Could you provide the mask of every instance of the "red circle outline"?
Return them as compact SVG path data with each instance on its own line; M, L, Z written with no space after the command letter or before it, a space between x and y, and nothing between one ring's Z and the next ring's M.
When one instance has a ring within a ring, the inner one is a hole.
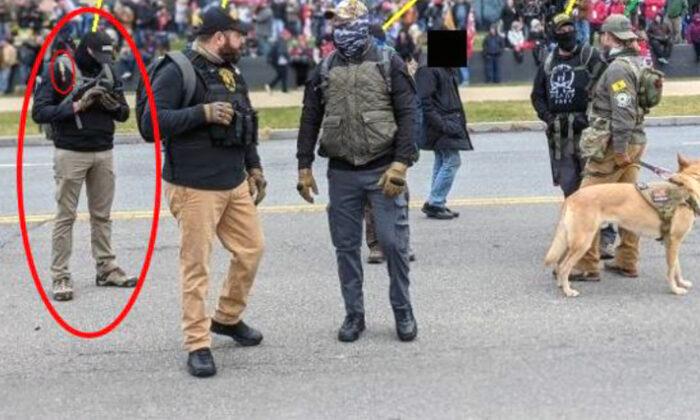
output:
M91 339L103 336L113 331L125 318L135 303L143 286L150 264L156 240L160 214L161 192L161 141L156 108L150 81L140 53L136 47L135 42L116 18L106 11L92 7L82 7L74 10L63 17L51 31L43 44L35 62L28 82L21 113L18 135L17 166L17 199L19 218L19 225L28 266L39 294L48 311L57 323L65 330L71 334L84 339ZM97 14L112 24L121 34L127 42L135 56L138 67L144 82L143 84L147 94L153 130L155 158L155 190L153 215L147 249L136 287L123 309L113 321L101 329L94 331L84 331L74 328L63 319L51 303L41 283L33 257L26 224L23 190L23 150L26 127L27 113L39 67L48 47L53 41L59 30L72 19L86 13Z
M48 71L50 76L50 80L54 89L60 94L65 96L69 94L74 88L76 80L76 69L75 60L69 50L63 49L59 49L54 52L51 58ZM69 57L71 64L71 82L69 87L65 90L61 90L58 86L55 81L54 71L55 61L61 55L65 55Z

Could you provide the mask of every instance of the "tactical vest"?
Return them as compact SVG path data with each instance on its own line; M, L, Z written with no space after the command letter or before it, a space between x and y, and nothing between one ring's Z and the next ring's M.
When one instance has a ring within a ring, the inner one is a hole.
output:
M233 66L216 66L194 51L190 50L185 53L191 61L197 73L206 86L206 94L203 103L222 102L227 102L232 104L235 114L231 124L227 126L212 124L208 125L209 135L213 145L219 147L246 146L253 143L257 143L257 131L258 125L257 114L253 109L247 97L248 90L237 68Z
M583 113L587 111L593 74L588 65L593 55L593 48L586 46L578 54L578 64L573 66L567 62L555 58L555 51L550 52L544 63L544 70L547 77L548 107L550 112L554 114L571 113Z
M324 157L345 161L355 166L361 166L393 152L394 138L397 127L394 116L390 88L390 76L388 72L391 56L388 49L381 48L381 61L369 61L333 66L333 60L337 57L336 53L331 54L322 64L322 79L326 78L323 74L327 70L327 80L322 81L322 87L325 109L320 140L319 154Z
M673 217L677 209L681 206L689 206L696 214L700 214L700 209L696 200L683 186L670 182L657 182L648 184L642 183L636 184L636 188L648 203L657 211L662 222L660 241L665 239L670 231Z

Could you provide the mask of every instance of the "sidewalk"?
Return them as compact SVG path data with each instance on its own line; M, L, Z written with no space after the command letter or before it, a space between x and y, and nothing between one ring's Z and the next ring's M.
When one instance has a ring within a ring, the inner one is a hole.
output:
M531 88L528 84L519 86L484 86L461 88L460 92L462 99L468 102L493 101L506 101L529 100ZM259 108L269 108L302 106L303 90L295 90L288 93L273 92L271 95L263 91L250 92L250 96L254 107ZM689 80L673 81L669 80L664 83L664 96L685 96L700 95L700 80ZM22 109L23 97L0 97L0 112L16 112ZM134 93L127 95L128 102L134 107Z

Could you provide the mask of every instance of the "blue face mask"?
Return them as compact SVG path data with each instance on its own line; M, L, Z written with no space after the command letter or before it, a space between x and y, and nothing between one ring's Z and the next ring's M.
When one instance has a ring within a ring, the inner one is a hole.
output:
M333 42L337 50L344 56L351 59L358 59L367 48L370 42L369 28L370 26L369 20L366 16L336 27L333 32Z

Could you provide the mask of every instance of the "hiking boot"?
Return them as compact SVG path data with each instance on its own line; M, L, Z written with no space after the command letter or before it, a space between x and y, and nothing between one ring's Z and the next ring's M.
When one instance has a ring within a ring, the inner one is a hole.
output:
M609 262L604 264L606 270L619 275L630 278L636 278L639 276L638 272L636 268L632 268L630 269L621 267L615 262Z
M203 348L190 352L188 356L187 367L188 372L193 376L202 378L205 377L209 377L215 375L217 371L211 351L209 348Z
M417 334L417 324L411 309L396 310L395 313L396 329L398 337L401 341L406 342L412 341L416 338Z
M115 268L115 269L96 275L96 285L103 287L135 287L137 283L137 277L133 276L127 276L125 272L120 268Z
M67 301L72 300L73 296L73 290L71 278L67 278L54 279L52 285L52 289L53 299L57 301Z
M601 279L599 272L585 272L576 270L571 272L569 276L569 282L599 282Z
M600 249L600 259L603 260L609 260L614 259L615 253L615 247L614 243L608 243L604 244L601 244Z
M213 333L230 337L240 345L246 347L259 345L263 338L262 334L257 330L248 326L242 320L233 325L222 324L212 319L210 329Z
M385 261L385 257L383 252L379 246L375 246L370 248L370 252L367 261L370 264L381 264Z
M346 316L346 317L338 333L338 340L342 342L353 342L357 340L365 329L365 319L363 314L350 314Z
M421 211L429 218L441 220L450 220L455 218L454 214L448 211L445 207L441 207L433 206L427 203L425 203Z

